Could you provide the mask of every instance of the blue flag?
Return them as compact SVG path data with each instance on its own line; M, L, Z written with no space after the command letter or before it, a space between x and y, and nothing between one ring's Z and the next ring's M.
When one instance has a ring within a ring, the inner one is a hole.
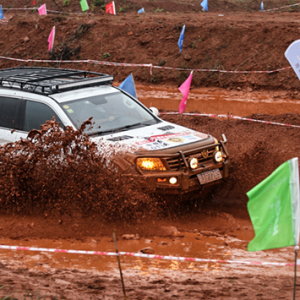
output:
M185 28L185 24L182 28L182 29L178 42L178 44L180 52L182 51L182 49L184 38Z
M119 86L119 88L130 94L132 96L137 99L137 95L135 87L134 80L132 74L130 74Z
M3 10L2 9L2 5L0 5L0 19L4 19Z
M260 10L263 11L264 9L263 5L263 1L262 1L260 6Z
M208 0L203 0L201 4L199 4L203 7L203 11L208 11Z
M145 13L145 12L144 8L142 8L136 13Z

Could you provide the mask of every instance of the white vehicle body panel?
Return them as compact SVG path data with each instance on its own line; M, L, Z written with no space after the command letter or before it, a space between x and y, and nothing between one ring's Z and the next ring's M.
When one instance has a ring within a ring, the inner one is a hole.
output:
M139 128L99 137L93 137L92 140L98 142L102 140L111 143L115 144L116 142L122 145L126 145L142 149L146 151L149 150L160 150L174 147L201 141L202 140L209 137L208 135L200 133L182 126L177 125L161 120L163 122L153 125ZM160 128L168 125L174 127L167 131L163 131L158 128ZM116 141L119 136L120 140L118 141L110 142L110 139L115 139ZM126 136L131 138L122 140L122 136Z
M208 137L208 135L171 123L159 119L161 122L154 125L131 129L115 133L91 138L94 142L106 141L106 143L116 144L116 142L124 145L151 151L165 149L200 141ZM73 123L65 113L58 103L63 103L71 100L82 99L83 97L114 93L119 90L111 86L100 86L76 90L48 96L8 89L4 89L0 92L0 96L10 97L39 102L48 106L58 115L64 126L70 126L76 129ZM27 137L28 132L18 130L12 131L7 128L0 127L0 144L3 145L7 143L16 141ZM166 131L160 130L160 128L168 125L174 127ZM123 135L130 136L130 139L122 139ZM120 140L110 141L111 139L120 137ZM148 110L148 108L141 104L144 108Z

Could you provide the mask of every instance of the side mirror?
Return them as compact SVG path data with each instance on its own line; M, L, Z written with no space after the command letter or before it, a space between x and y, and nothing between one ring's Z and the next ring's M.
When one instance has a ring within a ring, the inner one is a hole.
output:
M155 116L159 117L160 115L159 110L158 109L154 107L150 107L149 109Z

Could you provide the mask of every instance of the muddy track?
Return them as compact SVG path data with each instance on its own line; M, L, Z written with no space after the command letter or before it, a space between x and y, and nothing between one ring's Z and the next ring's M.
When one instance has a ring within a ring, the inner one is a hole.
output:
M293 261L293 249L289 248L252 253L246 251L247 243L255 236L246 208L246 193L285 161L299 155L299 129L228 119L186 116L166 116L162 119L210 134L220 139L223 132L227 135L231 166L229 177L219 185L201 192L194 201L184 197L162 197L146 194L133 186L116 181L118 175L94 167L92 172L72 161L76 156L70 157L73 168L63 175L62 170L54 168L52 176L45 167L43 174L26 168L24 161L6 161L6 176L1 176L0 227L0 244L38 246L106 251L114 251L111 233L113 228L117 231L118 242L122 251L135 251L151 246L156 254L258 261ZM210 4L210 13L202 13L198 1L164 2L135 0L137 1L116 1L117 16L104 15L99 6L94 7L92 16L75 17L67 15L51 15L39 17L33 12L4 12L7 23L1 24L0 55L25 59L49 59L47 38L52 27L56 26L55 54L51 58L88 59L134 63L150 63L161 66L231 70L271 70L289 66L283 54L290 43L299 38L299 7L276 13L256 13L261 1L247 1L243 7L235 1L216 1ZM293 268L248 267L208 264L180 264L122 258L126 289L130 299L292 299ZM0 296L12 295L11 299L38 298L38 293L49 296L44 299L122 299L122 291L115 259L61 255L49 255L45 253L11 252L0 250ZM278 113L270 106L274 101L299 99L299 82L292 69L270 74L230 74L207 72L195 72L191 87L219 87L232 98L240 99L264 91L269 106L259 111L254 102L243 110L242 115L257 119L296 125L300 125L297 103L282 102ZM119 83L132 72L137 83L142 85L177 88L190 72L153 69L152 75L148 68L125 68L78 63L80 64L48 64L44 66L84 69L113 74ZM226 101L203 105L197 101L197 92L188 107L188 111L217 112L229 113L233 111ZM178 52L177 41L183 23L187 27L182 54ZM28 64L0 59L0 67L5 68L22 65L42 66L36 63ZM64 11L78 11L77 3L71 0L68 6L57 0ZM2 0L3 7L23 7L25 2ZM266 8L291 4L284 1L264 1ZM163 109L177 109L178 103L164 98ZM139 235L139 240L122 240L122 234ZM58 9L52 1L47 1L47 9ZM137 15L135 10L145 7L146 15ZM80 153L87 163L90 156ZM11 180L12 173L19 180ZM99 189L91 189L91 183ZM151 98L146 105L153 103ZM210 232L211 236L202 233Z

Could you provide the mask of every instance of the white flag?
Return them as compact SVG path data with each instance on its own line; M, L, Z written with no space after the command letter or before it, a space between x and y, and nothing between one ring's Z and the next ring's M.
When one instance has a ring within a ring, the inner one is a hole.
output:
M285 53L285 56L294 70L300 81L300 40L296 40L288 47Z

